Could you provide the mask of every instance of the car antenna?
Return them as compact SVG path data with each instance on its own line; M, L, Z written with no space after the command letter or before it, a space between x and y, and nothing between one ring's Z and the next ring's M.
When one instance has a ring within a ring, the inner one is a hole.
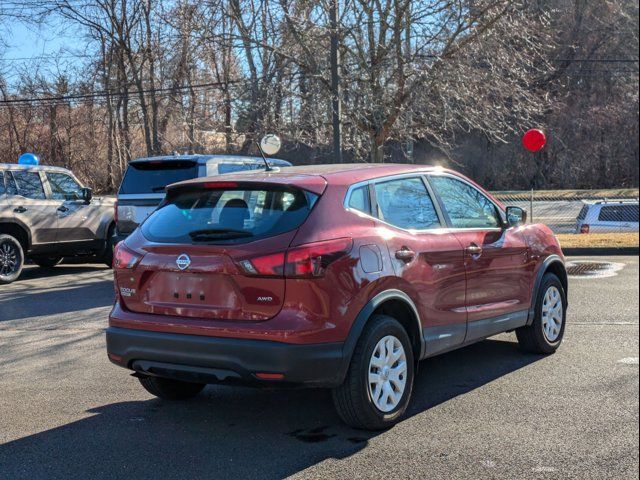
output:
M261 143L256 141L256 144L260 152L260 153L265 165L265 171L270 172L270 171L274 171L274 169L268 162L260 144Z

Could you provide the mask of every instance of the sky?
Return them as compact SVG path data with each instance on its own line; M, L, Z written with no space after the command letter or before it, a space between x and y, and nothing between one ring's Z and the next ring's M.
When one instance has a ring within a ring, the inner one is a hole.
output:
M49 25L35 26L16 21L12 21L8 26L6 22L0 26L0 37L4 45L0 45L0 67L4 76L10 84L16 79L18 74L28 72L36 63L40 63L40 69L55 68L72 66L80 60L75 56L83 53L84 41L73 36L73 32L69 32L68 27L63 31L55 25Z
M53 53L57 51L64 46L64 38L61 38L54 29L45 26L35 30L36 27L28 26L22 23L14 23L9 26L6 40L9 46L5 51L5 58L10 59L20 57L32 57L38 55Z

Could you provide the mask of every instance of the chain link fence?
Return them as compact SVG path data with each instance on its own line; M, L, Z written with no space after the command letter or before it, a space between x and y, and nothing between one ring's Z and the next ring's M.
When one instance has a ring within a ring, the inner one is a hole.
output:
M619 190L568 190L546 191L507 191L493 192L494 196L506 205L518 206L528 211L528 223L542 223L548 225L556 234L623 233L637 233L639 224L638 189L621 189Z

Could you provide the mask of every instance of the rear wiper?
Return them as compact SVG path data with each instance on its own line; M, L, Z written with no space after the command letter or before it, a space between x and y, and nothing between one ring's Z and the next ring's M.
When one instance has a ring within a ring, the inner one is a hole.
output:
M204 241L208 240L217 239L226 239L250 237L254 235L251 232L243 230L225 229L202 229L200 230L196 230L189 232L189 236L195 241L200 240Z
M157 192L164 191L166 187L164 186L157 186L159 187L154 187L150 190L153 192Z

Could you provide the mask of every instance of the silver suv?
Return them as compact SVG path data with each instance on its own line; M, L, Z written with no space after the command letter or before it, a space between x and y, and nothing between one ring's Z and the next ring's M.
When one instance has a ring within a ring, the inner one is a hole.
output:
M250 170L263 170L265 166L263 158L234 155L175 155L155 157L140 158L130 162L124 176L117 196L116 219L116 243L125 238L156 209L165 196L165 187L170 184L189 179ZM290 162L284 160L269 158L268 163L274 167L292 166Z
M19 277L27 258L42 267L52 267L59 263L63 257L99 256L104 263L111 267L113 253L114 215L114 200L106 198L93 198L91 189L85 188L69 170L57 167L39 166L28 166L13 164L0 164L0 284L11 283Z
M585 202L577 218L576 229L576 233L600 233L623 232L639 232L639 204L638 200L604 200L591 203Z

